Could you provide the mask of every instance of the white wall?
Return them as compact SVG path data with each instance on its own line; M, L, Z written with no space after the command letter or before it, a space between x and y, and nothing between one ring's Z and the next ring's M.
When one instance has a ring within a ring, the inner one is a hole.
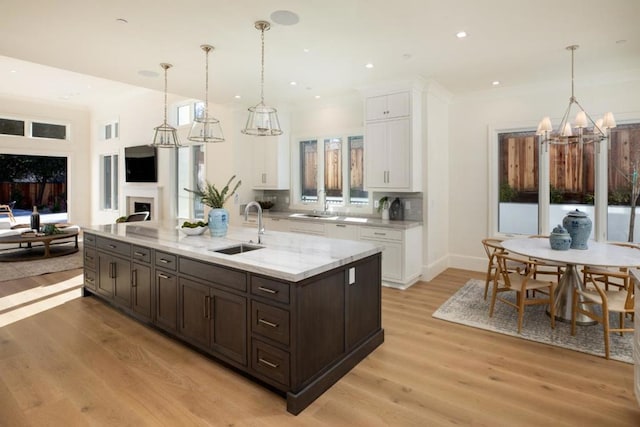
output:
M89 179L78 179L78 177L86 177L90 175L89 155L90 139L89 127L90 119L89 109L70 106L65 103L49 103L31 99L5 96L0 95L0 116L8 118L25 119L33 119L69 125L69 141L63 141L32 138L16 137L0 135L0 152L7 154L13 154L63 156L68 157L67 184L67 198L69 222L80 224L89 224L91 219L91 207L88 196L92 191Z
M485 271L486 259L481 244L481 239L489 235L489 207L487 202L489 195L489 128L497 130L526 127L535 129L539 120L544 116L550 115L556 127L568 104L570 89L567 84L555 84L542 87L515 88L499 88L454 99L449 112L450 156L449 160L450 200L449 250L451 267ZM595 119L607 111L613 111L618 122L633 119L640 120L640 81L625 81L604 85L576 86L575 94L581 104Z

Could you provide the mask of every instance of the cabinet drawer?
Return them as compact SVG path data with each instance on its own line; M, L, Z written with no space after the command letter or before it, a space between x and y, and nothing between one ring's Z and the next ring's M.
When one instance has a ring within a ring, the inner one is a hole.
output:
M360 230L360 237L367 239L387 240L402 241L403 239L403 231L383 228L361 227Z
M177 256L172 254L166 253L167 252L155 251L155 266L175 271L177 264Z
M268 338L289 346L290 317L288 311L267 305L256 301L252 301L251 306L252 313L251 315L252 323L251 328L252 332L260 334Z
M133 248L133 260L138 261L146 263L150 263L151 259L151 249L149 248L134 245Z
M84 264L85 268L89 268L94 269L96 268L96 261L97 257L96 250L92 248L89 248L85 247L84 250Z
M96 290L96 275L95 271L91 270L86 270L85 268L84 275L84 281L85 287L87 287L93 290Z
M252 349L251 366L253 370L285 386L289 386L290 366L290 356L288 352L279 349L257 340L252 339Z
M289 303L289 292L290 288L288 283L282 282L257 276L251 276L251 293L271 300L287 304Z
M247 291L247 280L246 273L194 260L188 258L180 257L179 262L179 270L180 272L206 281L210 283L218 284L242 291Z
M88 246L95 247L96 243L96 235L84 232L83 233L83 244L86 248Z
M314 235L323 236L325 235L325 224L308 221L290 221L289 231L291 232Z
M132 256L131 255L131 244L107 238L101 237L97 237L97 242L96 244L98 248L128 257Z

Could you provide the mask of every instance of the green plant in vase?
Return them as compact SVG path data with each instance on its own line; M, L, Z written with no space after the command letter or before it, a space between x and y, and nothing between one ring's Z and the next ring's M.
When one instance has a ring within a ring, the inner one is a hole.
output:
M206 180L204 187L198 186L198 190L184 189L198 196L203 204L211 208L208 215L208 224L212 236L219 237L225 236L228 228L228 220L229 216L228 212L224 207L225 202L234 195L241 184L241 180L238 180L231 190L232 181L237 177L233 175L222 189L218 190L214 184Z

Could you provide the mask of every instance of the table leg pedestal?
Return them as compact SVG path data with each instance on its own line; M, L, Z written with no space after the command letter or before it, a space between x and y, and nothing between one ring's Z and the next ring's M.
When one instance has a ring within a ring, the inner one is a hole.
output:
M572 311L573 293L574 287L581 290L584 289L584 285L577 271L576 265L568 264L555 290L555 319L559 321L568 323L572 321ZM582 314L577 314L576 324L581 325L593 325L598 323L594 320ZM580 303L582 310L586 306Z

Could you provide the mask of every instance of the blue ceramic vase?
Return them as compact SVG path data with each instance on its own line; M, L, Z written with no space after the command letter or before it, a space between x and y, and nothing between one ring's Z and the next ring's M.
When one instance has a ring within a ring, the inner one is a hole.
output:
M214 208L209 211L208 218L208 226L210 230L211 236L216 237L223 237L227 234L229 218L229 215L227 210L223 208Z
M570 247L572 249L579 249L584 250L588 249L587 243L592 229L592 222L586 214L577 209L570 212L563 218L563 225L570 235L572 240Z
M572 240L571 236L563 226L559 225L555 227L549 237L551 249L556 250L569 250Z

